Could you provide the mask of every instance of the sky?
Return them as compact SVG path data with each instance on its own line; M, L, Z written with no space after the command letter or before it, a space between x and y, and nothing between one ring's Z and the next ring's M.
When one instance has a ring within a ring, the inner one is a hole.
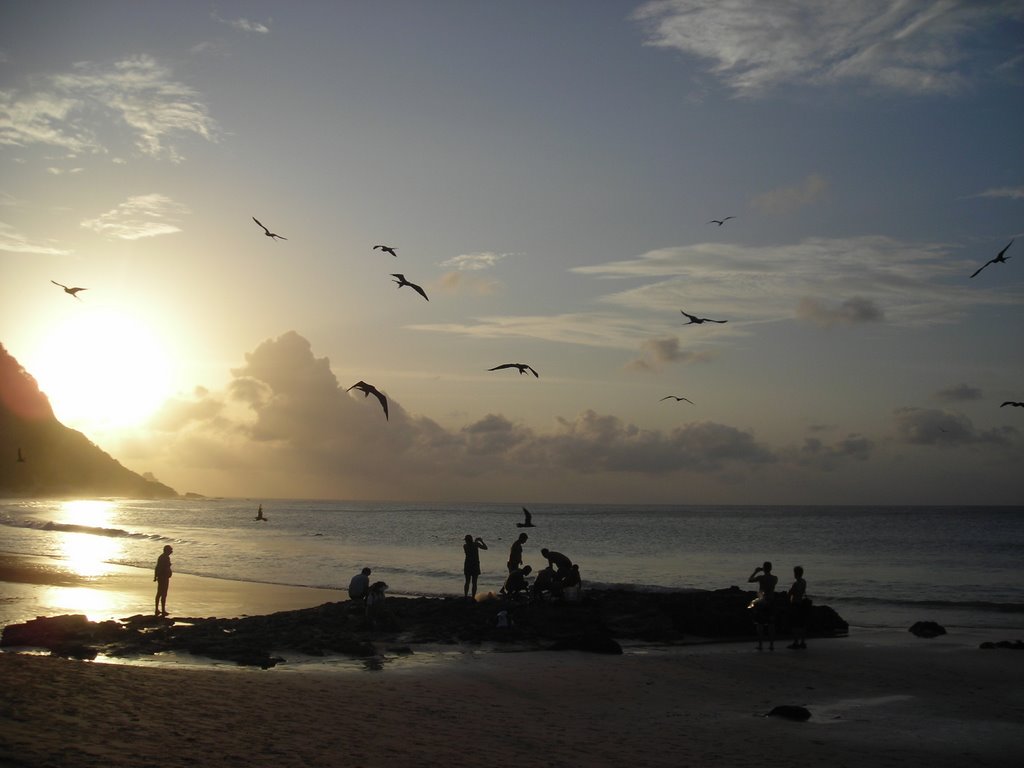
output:
M660 0L653 2L174 2L0 2L0 341L48 393L57 416L130 468L185 492L239 497L654 504L1023 504L1024 427L1024 393L1024 7L1020 2L833 0ZM348 388L362 380L386 394L388 417L375 398ZM393 281L395 273L422 287L429 300ZM539 375L500 368L505 363L528 363ZM971 276L1015 239L1005 257ZM683 313L725 322L688 323ZM254 217L285 239L266 237Z

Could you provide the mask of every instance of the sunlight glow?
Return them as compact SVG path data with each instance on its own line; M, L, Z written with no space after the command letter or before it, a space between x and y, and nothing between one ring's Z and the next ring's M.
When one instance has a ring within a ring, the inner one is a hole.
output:
M122 548L118 538L86 532L67 531L61 534L60 543L64 560L68 568L80 576L89 578L104 575L111 571L109 562L121 553ZM114 502L94 500L77 500L64 502L61 509L61 524L109 530L116 506Z
M27 360L27 366L50 401L58 420L72 427L124 428L142 424L173 391L169 353L157 335L139 319L109 308L92 308L85 306L64 314L59 324L50 329Z

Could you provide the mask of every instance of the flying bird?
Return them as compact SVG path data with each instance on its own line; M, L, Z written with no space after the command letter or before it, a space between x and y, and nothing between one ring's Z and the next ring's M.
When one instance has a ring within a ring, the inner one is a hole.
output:
M379 401L385 414L386 419L389 420L388 405L386 397L372 385L360 380L345 391L350 391L356 389L363 392L365 397L373 394Z
M487 370L494 371L502 369L517 368L520 374L524 374L528 371L532 373L535 377L539 378L539 375L530 365L521 363L506 363Z
M254 222L258 224L264 231L265 235L273 239L277 239L288 240L284 237L272 232L256 218L252 217Z
M1010 401L1004 401L1000 407L1004 407L1008 405L1015 407L1024 407L1024 402Z
M18 447L17 452L17 460L15 460L19 463L23 463L26 461L22 453L22 451L20 447Z
M397 257L397 253L396 252L397 248L385 245L374 245L372 249L378 249L386 253L390 253L392 256Z
M678 402L681 401L685 401L689 403L693 404L693 402L687 398L678 396L670 395L659 399L662 401L670 399L674 399Z
M727 216L720 220L711 220L706 223L715 223L719 226L721 226L727 221L736 217L734 216Z
M399 287L408 286L412 288L421 295L425 299L429 301L429 299L423 288L418 285L408 281L403 274L397 273L392 273L392 277L398 278L392 282L395 282Z
M971 279L977 275L990 264L999 263L1005 263L1010 257L1005 256L1007 249L1011 246L1015 239L1012 239L995 257L991 259L974 272L971 276Z
M708 322L723 324L729 321L723 320L714 320L706 318L702 318L689 314L682 310L679 311L690 320L686 325L693 324L702 324Z
M535 527L532 522L532 515L526 507L521 507L524 514L524 522L515 524L518 527Z
M51 283L63 288L64 292L80 300L80 297L77 296L77 293L88 289L81 287L69 287L55 281L51 280Z

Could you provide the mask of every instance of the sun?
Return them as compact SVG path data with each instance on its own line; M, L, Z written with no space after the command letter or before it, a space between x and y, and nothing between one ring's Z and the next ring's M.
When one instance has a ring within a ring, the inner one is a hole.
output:
M26 368L49 399L57 419L69 427L85 430L107 430L134 427L143 424L170 395L173 389L170 363L167 348L160 338L142 319L108 307L91 308L83 306L80 310L64 315L57 324L47 330L26 361Z

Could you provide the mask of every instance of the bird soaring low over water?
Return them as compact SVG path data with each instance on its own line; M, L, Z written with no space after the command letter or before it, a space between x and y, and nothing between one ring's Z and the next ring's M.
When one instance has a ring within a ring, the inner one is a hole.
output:
M1024 407L1024 402L1010 401L1004 401L1000 407L1004 407L1008 405L1015 407Z
M254 222L258 224L264 231L265 235L273 239L277 239L288 240L284 237L272 232L256 218L252 217Z
M539 374L528 364L516 363L506 363L487 370L494 371L502 369L517 368L520 374L524 374L528 371L532 373L535 377L539 378Z
M719 226L721 226L727 221L736 217L734 216L727 216L720 220L711 220L707 223L715 223Z
M693 404L693 401L689 400L688 398L679 396L670 395L660 399L660 401L668 400L669 399L673 399L677 401L677 402L681 401L685 401L689 403Z
M975 271L970 277L973 278L989 265L997 263L1005 263L1010 257L1006 257L1005 254L1007 250L1015 240L1011 238L1011 241L995 256Z
M60 287L64 290L64 292L80 300L80 297L77 296L77 293L88 289L81 287L69 287L55 281L51 280L51 283Z
M373 249L378 249L383 251L381 252L390 253L393 257L398 257L396 252L397 248L385 245L378 244L373 246Z
M702 324L708 322L723 324L729 321L723 320L714 320L706 318L702 318L689 314L682 310L679 311L688 318L689 322L685 324Z
M403 274L397 273L392 273L392 277L397 278L394 282L399 286L397 287L409 286L419 293L425 299L429 301L429 298L422 287L407 280Z
M345 391L350 391L356 389L363 392L365 397L373 394L379 401L385 414L386 419L389 420L388 406L387 397L383 394L372 385L360 380Z

